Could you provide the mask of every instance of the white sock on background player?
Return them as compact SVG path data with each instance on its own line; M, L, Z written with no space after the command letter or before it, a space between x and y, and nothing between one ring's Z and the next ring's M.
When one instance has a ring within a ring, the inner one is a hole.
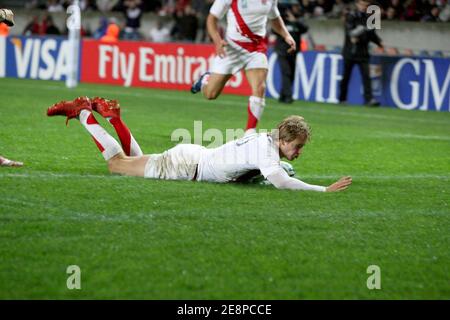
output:
M261 117L264 110L265 104L265 99L263 98L258 97L254 96L250 96L249 98L248 107L248 118L246 130L246 133L252 133L256 131L255 127L256 129L257 124Z
M201 81L201 89L203 92L203 89L208 82L210 77L210 76L209 72L207 75L206 73Z

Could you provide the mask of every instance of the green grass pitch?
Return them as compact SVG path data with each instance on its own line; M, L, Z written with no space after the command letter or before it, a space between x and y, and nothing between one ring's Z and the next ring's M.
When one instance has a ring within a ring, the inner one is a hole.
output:
M121 102L123 118L146 153L158 153L177 144L169 139L175 128L185 128L193 132L193 120L203 120L203 129L243 128L246 120L246 97L224 95L215 101L207 101L188 92L155 90L83 84L73 90L66 89L63 83L26 80L0 79L0 155L26 162L23 168L0 168L0 299L7 299L264 299L450 299L450 207L450 114L377 108L349 107L305 102L283 105L270 98L259 128L271 129L284 117L291 114L302 114L313 128L313 137L300 158L293 163L298 175L306 182L327 185L345 174L353 177L353 185L345 192L328 194L309 192L280 191L268 186L162 181L110 175L104 161L90 137L76 120L71 120L67 128L63 117L48 118L45 114L46 108L57 101L83 95L116 98ZM81 269L81 290L68 290L66 267L77 264ZM381 271L381 290L368 290L367 284L369 265L378 265ZM115 132L105 121L101 120L109 132Z

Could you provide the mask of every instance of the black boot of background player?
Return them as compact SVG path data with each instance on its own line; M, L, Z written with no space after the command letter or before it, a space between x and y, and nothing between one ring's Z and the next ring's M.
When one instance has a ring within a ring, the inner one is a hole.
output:
M289 104L293 103L294 101L292 97L280 96L279 101L280 103L284 103Z
M377 100L373 99L370 99L372 100L366 102L365 105L369 107L379 107L380 105L380 104Z

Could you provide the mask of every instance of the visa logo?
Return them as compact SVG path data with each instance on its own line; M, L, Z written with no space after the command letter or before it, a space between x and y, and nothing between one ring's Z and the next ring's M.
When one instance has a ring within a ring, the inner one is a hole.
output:
M69 66L70 56L69 45L68 41L57 38L38 38L10 37L8 42L7 71L7 75L11 76L15 76L19 78L27 78L45 80L62 80L70 71Z

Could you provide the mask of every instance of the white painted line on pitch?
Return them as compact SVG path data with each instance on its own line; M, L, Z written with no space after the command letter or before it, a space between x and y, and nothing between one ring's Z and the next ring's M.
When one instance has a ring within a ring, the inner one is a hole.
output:
M430 140L435 140L450 141L450 136L438 136L432 135L434 136L422 135L412 134L392 133L380 133L377 135L373 137L386 138L405 139L409 139Z
M51 221L73 221L77 222L85 220L89 221L116 222L142 223L142 220L152 220L156 216L173 215L173 211L165 212L160 210L156 211L143 211L127 213L115 213L101 214L95 211L91 212L81 212L67 209L67 205L63 207L44 205L40 202L26 201L16 198L6 198L6 203L0 201L0 207L14 212L20 210L19 215L12 213L6 213L1 216L13 220L24 222L42 221L44 219ZM282 216L277 216L277 220L291 221L303 217L313 217L317 219L334 217L338 214L348 215L347 211L331 213L327 212L317 212L309 213L300 212L294 213L288 212ZM435 210L431 212L429 210L419 209L412 210L408 208L407 213L430 215L448 215L448 210L443 210L439 211ZM367 211L362 209L357 212L358 215L371 216L379 216L388 215L391 213L382 211ZM33 209L33 214L29 215L22 214L22 209L24 204ZM86 238L95 238L91 235L80 235L79 237ZM63 235L58 239L70 239L78 237L67 237ZM21 236L18 241L29 240ZM184 213L187 214L197 214L196 212ZM41 209L41 213L40 211L35 209ZM260 214L265 215L265 213Z
M401 122L410 121L434 124L443 125L450 125L450 121L439 121L432 119L412 118L408 118L389 115L390 116L371 113L371 114L356 112L356 109L350 108L342 108L343 111L335 110L328 110L313 108L305 108L301 111L323 114L328 114L348 117L346 116L374 119L401 121ZM120 92L113 89L109 90L104 88L100 89L96 89L92 88L96 93L107 94L118 96L126 96L146 98L158 98L168 100L184 102L188 101L203 104L212 104L213 102L201 98L187 97L178 97L171 95L167 95L159 93L150 92L146 93L130 92ZM40 88L47 90L59 90L66 88L62 86L50 85L44 84ZM216 101L217 104L235 106L241 103L238 101L235 102L223 100ZM291 106L280 105L275 108L291 109L293 107ZM70 90L81 91L85 91L86 89L78 87ZM36 88L35 86L23 84L21 87ZM315 103L310 101L304 101L308 103ZM142 90L146 88L138 88Z
M2 198L2 202L0 202L0 207L11 210L15 210L23 208L24 206L34 208L45 209L45 218L49 220L76 220L74 221L83 220L98 220L108 222L136 221L136 218L153 218L153 212L138 212L130 214L123 214L105 215L94 212L83 212L70 210L65 207L52 206L41 202L30 201L28 200L9 197L11 198ZM32 215L26 218L31 221L35 219L42 219L42 215L38 214L37 216ZM58 215L51 214L47 214L52 211Z
M49 180L73 178L88 179L127 179L131 178L134 179L137 177L133 177L114 175L96 175L86 174L64 173L39 172L37 173L0 173L0 178L12 178L35 179ZM396 175L351 175L353 179L368 180L398 180L421 179L429 179L448 180L450 179L450 175L426 174ZM331 175L297 174L298 177L302 179L339 179L342 175Z
M126 176L112 175L107 174L103 175L81 174L63 173L40 172L36 173L0 173L0 177L25 178L32 178L45 179L49 180L61 178L71 178L94 179L105 179L103 178L112 179L110 178L116 179L131 178Z

